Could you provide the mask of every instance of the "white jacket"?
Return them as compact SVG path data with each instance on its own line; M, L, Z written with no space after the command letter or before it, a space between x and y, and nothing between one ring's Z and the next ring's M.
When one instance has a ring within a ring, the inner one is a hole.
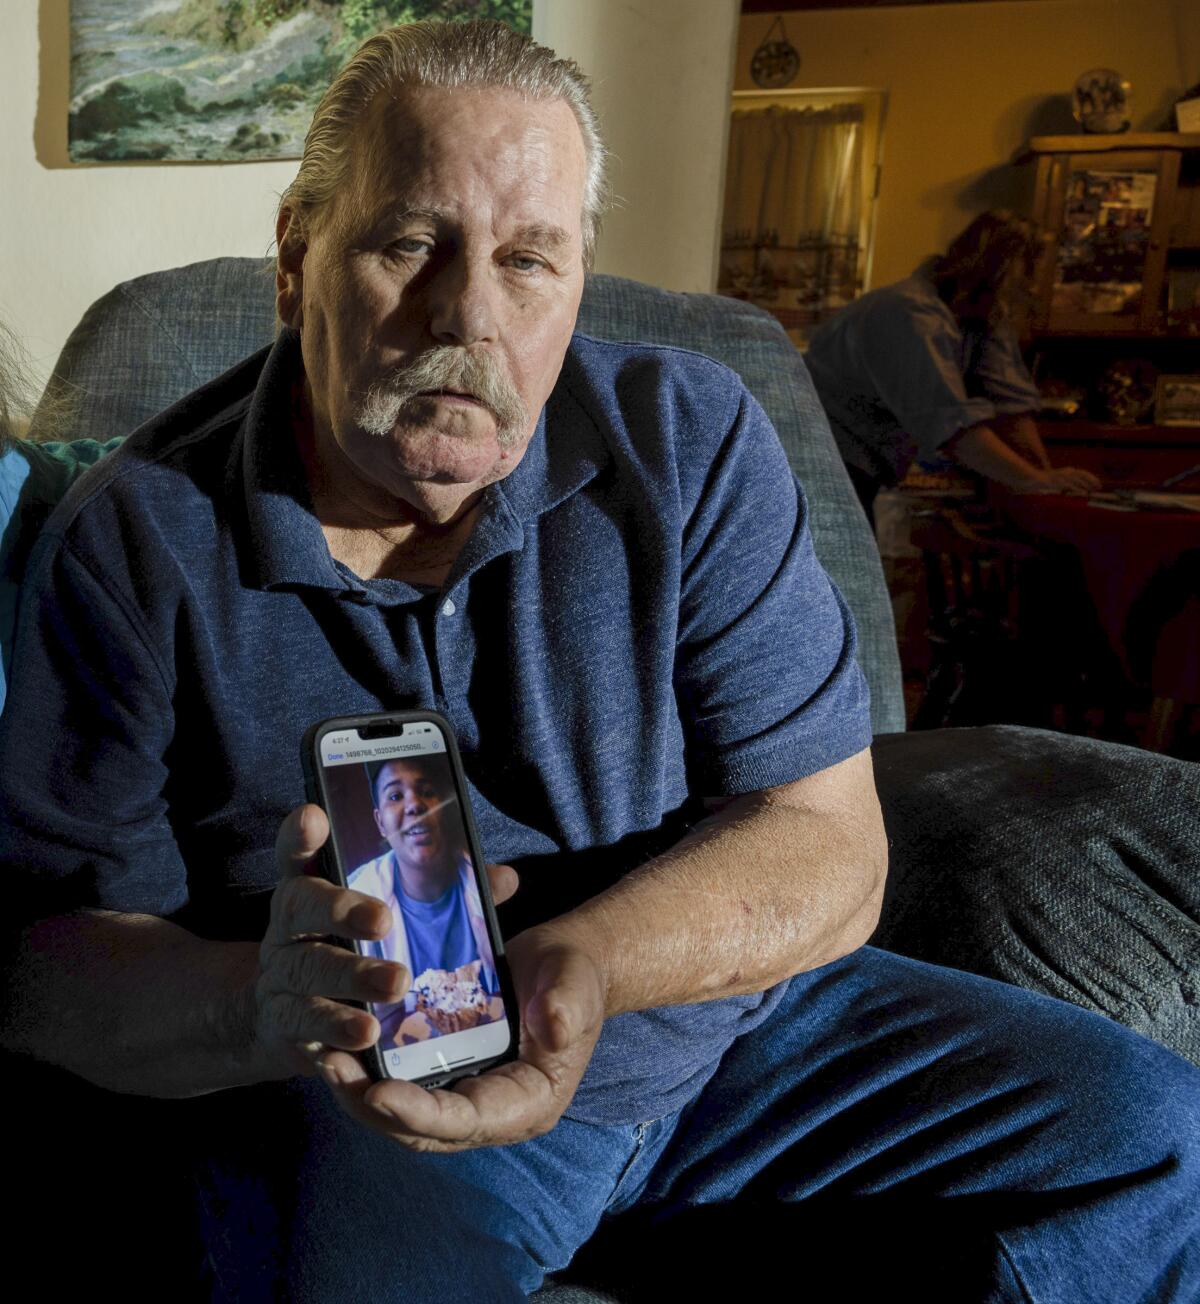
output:
M393 917L393 930L389 937L378 942L367 943L368 953L403 964L409 972L411 982L418 976L413 972L409 943L397 891L399 873L394 851L389 849L386 853L358 867L347 876L349 888L375 897L388 905ZM481 978L490 993L498 991L494 959L481 900L469 858L465 853L459 856L459 877L477 952L481 960Z

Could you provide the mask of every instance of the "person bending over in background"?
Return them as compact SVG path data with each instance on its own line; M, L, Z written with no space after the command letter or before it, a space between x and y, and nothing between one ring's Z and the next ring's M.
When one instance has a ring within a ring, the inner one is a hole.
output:
M975 218L950 244L945 254L927 260L907 279L866 293L821 324L812 335L805 358L845 463L870 519L877 492L902 480L914 460L933 465L945 459L1020 493L1084 493L1101 488L1098 478L1082 468L1052 468L1032 414L1040 408L1040 396L1022 360L1012 322L1013 305L1028 289L1042 247L1034 224L1002 211L988 211Z

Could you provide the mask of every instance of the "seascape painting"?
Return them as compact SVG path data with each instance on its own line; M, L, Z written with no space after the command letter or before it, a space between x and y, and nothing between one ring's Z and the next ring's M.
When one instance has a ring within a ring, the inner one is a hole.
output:
M528 34L533 0L71 0L71 97L68 138L70 159L82 162L149 160L197 161L299 158L314 109L338 69L365 38L389 25L423 19L496 18Z

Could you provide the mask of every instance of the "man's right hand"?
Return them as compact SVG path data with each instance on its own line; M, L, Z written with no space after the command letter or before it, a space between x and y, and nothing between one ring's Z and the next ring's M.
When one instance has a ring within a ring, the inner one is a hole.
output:
M281 824L275 845L279 881L272 898L269 925L259 948L258 973L252 989L249 1016L256 1051L279 1076L315 1073L326 1047L356 1052L372 1046L380 1034L379 1022L369 1011L348 1006L345 1001L394 1002L403 998L409 979L403 966L387 960L363 957L334 941L379 940L392 928L392 914L384 903L371 896L336 886L322 876L317 855L330 834L327 816L318 806L310 804L293 810Z

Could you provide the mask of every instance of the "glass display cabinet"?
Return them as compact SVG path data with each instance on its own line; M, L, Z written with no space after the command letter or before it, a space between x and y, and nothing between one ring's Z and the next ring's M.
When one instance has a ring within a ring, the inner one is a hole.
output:
M1144 133L1033 138L1027 157L1035 163L1033 217L1052 237L1052 247L1038 271L1032 325L1035 334L1151 336L1194 325L1200 331L1200 240L1200 134Z

